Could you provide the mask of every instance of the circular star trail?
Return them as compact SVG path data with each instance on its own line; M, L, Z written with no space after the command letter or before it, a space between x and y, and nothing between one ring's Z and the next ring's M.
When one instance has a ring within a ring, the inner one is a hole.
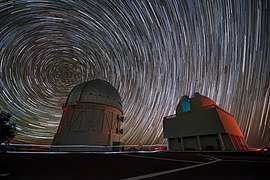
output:
M234 115L249 145L253 146L268 145L270 138L270 53L269 49L270 39L270 6L268 0L244 1L194 1L190 0L138 1L109 1L97 0L82 1L64 0L60 1L48 0L26 0L16 1L0 1L0 108L13 114L12 121L17 124L18 134L15 141L26 143L50 143L57 129L62 113L61 106L65 101L70 90L76 85L82 82L98 78L108 81L119 90L122 99L125 117L123 128L125 132L121 140L127 144L154 144L163 142L162 125L163 117L174 113L181 96L186 95L192 96L194 92L198 92L211 98L222 108Z

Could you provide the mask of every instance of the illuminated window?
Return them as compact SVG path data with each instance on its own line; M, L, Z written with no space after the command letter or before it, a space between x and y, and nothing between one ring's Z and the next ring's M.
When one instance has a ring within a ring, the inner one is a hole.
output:
M184 98L182 105L183 112L190 112L191 111L190 104L190 99L188 98Z

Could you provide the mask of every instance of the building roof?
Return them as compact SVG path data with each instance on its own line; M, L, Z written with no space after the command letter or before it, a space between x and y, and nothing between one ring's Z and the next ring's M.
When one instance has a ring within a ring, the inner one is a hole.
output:
M102 104L114 107L122 111L122 107L121 98L118 92L109 82L103 80L95 79L97 80L93 80L82 83L74 87L71 91L68 97L66 102L66 106L70 106L75 105L79 103L93 103Z

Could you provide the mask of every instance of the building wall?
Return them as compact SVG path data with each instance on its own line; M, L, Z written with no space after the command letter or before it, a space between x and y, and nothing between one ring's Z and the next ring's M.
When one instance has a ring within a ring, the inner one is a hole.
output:
M221 142L217 134L212 134L210 135L206 135L200 136L200 139L202 150L217 150L221 151L222 150L221 143Z
M183 151L182 146L182 142L180 138L169 138L168 141L168 146L169 144L168 150L173 151Z
M114 142L120 142L120 118L122 116L122 112L115 108L108 106L98 104L88 103L81 103L76 106L74 106L70 109L64 112L57 132L55 136L52 145L85 145L112 146Z
M168 141L169 145L169 149L174 151L191 150L244 150L248 148L242 135L241 131L231 115L215 108L211 108L209 109L204 109L195 113L189 112L168 119L164 118L163 125L164 123L164 137L172 140ZM177 140L181 138L183 140L182 144L183 148L181 148L180 144ZM198 141L197 136L199 137L199 143Z
M242 136L243 138L243 135L240 129L233 116L220 108L216 108L217 110L217 112L219 116L222 121L222 123L224 127L225 128L227 133L236 135L238 136Z
M192 136L190 137L183 137L182 140L183 138L183 142L184 150L187 151L199 151L200 149L198 141L197 136Z
M216 151L229 150L227 151L238 150L242 149L244 148L239 148L238 144L236 144L236 148L233 142L233 141L237 141L236 140L234 136L234 140L231 139L231 135L225 133L220 135L216 134L205 135L197 136L182 137L174 138L169 138L168 141L168 150L173 151Z
M195 113L185 113L185 115L179 116L174 117L176 118L167 119L165 118L163 122L164 128L164 137L167 138L184 137L191 136L204 135L221 133L225 133L225 130L222 124L217 112L215 108L211 108L213 109L205 109Z
M222 137L224 145L226 151L231 151L236 150L232 141L229 134L225 133L227 134L222 134Z
M217 134L211 134L213 135L194 136L185 137L173 138L169 138L168 144L169 146L169 150L174 151L203 151L207 150L211 151L214 150L221 151L222 149L222 144Z

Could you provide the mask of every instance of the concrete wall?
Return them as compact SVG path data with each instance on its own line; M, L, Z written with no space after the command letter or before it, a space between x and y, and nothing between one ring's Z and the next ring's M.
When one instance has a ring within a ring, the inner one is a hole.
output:
M236 150L231 139L229 134L225 133L227 134L222 134L222 138L224 143L225 149L226 150L231 151Z
M182 146L182 142L180 138L179 139L177 138L170 138L168 139L168 143L169 147L168 145L168 150L173 151L183 151Z
M177 116L174 118L168 119L164 119L163 123L164 129L164 137L167 138L172 138L181 137L192 136L203 135L212 134L225 133L225 130L221 121L215 108L211 108L213 109L205 109L201 111L194 113L185 113L185 115L179 116L181 117Z
M168 138L168 150L173 151L214 151L237 150L234 145L231 139L230 135L226 134L219 134L221 135L215 134L208 135L194 136L173 138Z
M213 135L208 135L200 136L200 139L202 150L216 150L220 151L222 150L221 145L221 141L219 139L217 134L211 134Z
M183 142L184 150L187 151L198 151L200 150L198 141L197 136L193 136L191 137L183 137L182 140L183 138Z

